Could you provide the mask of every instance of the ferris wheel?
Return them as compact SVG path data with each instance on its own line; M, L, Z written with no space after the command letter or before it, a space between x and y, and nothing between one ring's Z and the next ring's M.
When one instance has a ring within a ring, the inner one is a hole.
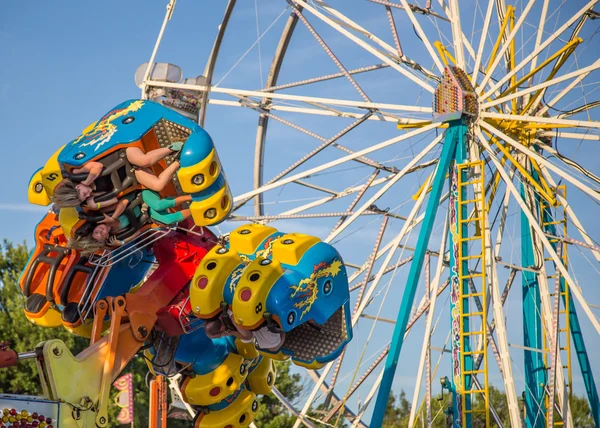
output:
M438 418L448 418L454 427L504 425L491 399L491 385L504 392L511 426L573 426L569 400L573 394L586 395L597 426L600 413L590 351L599 347L600 324L594 280L600 258L595 217L600 199L596 142L600 140L598 81L600 64L596 1L518 1L511 6L503 0L443 1L372 0L328 3L318 0L227 2L218 21L199 18L201 25L218 27L214 40L203 41L207 64L201 77L182 80L179 68L161 60L175 60L159 47L188 5L171 1L149 62L156 67L141 66L137 77L144 98L155 98L195 119L212 134L216 144L231 145L223 161L235 194L231 229L239 221L293 225L294 230L314 234L339 249L349 271L354 339L339 358L318 371L306 372L315 383L301 407L284 402L297 417L296 426L336 426L341 419L353 426L381 426L390 393L405 389L412 401L409 426L429 426ZM447 391L448 407L434 412L433 395ZM238 23L248 24L240 35Z

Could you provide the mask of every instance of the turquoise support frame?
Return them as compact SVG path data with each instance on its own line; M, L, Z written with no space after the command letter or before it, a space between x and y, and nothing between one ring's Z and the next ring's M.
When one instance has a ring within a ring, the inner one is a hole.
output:
M584 340L573 299L569 294L569 322L572 341L577 357L588 398L590 407L596 426L600 428L600 413L599 398ZM555 224L548 224L544 231L554 236L558 236ZM553 218L547 207L543 212L544 218L544 222L550 222ZM561 276L560 281L561 293L565 291L565 279ZM553 242L552 246L557 251L558 242ZM563 304L567 303L563 295Z
M430 237L439 205L439 201L447 172L455 156L457 144L464 145L464 138L467 131L467 127L463 119L449 122L449 127L446 132L442 151L433 180L425 214L405 287L392 338L390 349L387 357L382 380L378 393L370 425L373 428L381 428L383 421L400 353L402 348L403 340L414 299Z
M547 382L547 375L542 352L544 347L542 338L541 301L537 273L524 269L522 276L523 345L528 348L539 349L540 352L524 349L525 404L525 421L527 428L546 428L546 414L544 402L544 388ZM536 265L532 240L532 232L530 223L525 213L521 212L521 243L522 263L523 267L530 268ZM524 188L521 184L521 197L526 200ZM539 202L536 198L535 210L539 210ZM543 259L543 255L539 258Z

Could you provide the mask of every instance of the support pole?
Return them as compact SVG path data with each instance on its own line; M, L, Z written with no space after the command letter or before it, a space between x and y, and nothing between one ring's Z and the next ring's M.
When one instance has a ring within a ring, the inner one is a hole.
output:
M413 260L406 284L393 335L390 350L387 359L380 388L378 394L371 423L371 428L380 428L382 424L403 342L404 336L414 299L429 240L434 223L445 178L455 153L457 143L463 144L464 138L467 128L462 119L449 122L449 128L446 134L441 156L434 177L425 215L415 251Z

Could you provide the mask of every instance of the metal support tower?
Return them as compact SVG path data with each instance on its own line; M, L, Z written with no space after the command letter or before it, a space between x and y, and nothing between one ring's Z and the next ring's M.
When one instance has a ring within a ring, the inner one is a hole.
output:
M425 214L408 276L396 322L381 384L378 393L371 422L371 428L381 428L396 369L403 342L404 335L413 303L422 268L425 255L436 215L443 186L446 180L446 175L449 171L450 166L455 158L457 147L461 147L464 154L464 143L467 126L464 119L449 121L449 127L446 133L442 151L433 180Z

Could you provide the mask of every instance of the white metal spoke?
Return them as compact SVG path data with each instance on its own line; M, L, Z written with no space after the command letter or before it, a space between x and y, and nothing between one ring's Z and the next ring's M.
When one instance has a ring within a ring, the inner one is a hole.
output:
M535 42L534 51L539 48L543 36L549 3L549 0L544 0L541 13ZM534 70L537 65L537 61L538 57L534 56L531 62L530 69L530 73ZM533 81L533 75L530 81L530 85Z
M460 18L460 13L459 9L458 0L449 0L452 17L451 19L451 23L453 38L454 49L456 64L460 69L465 69L465 60L464 55L462 35L463 35L461 27Z
M439 286L442 272L444 268L443 264L447 238L448 234L448 218L445 217L441 243L440 244L439 254L443 256L438 257L435 274L431 287L431 295L424 333L425 335L419 361L419 365L415 382L415 386L408 426L412 427L415 419L423 372L423 368L431 342L431 328L434 316ZM429 378L426 380L429 385L430 380Z
M314 15L323 21L355 43L381 60L424 89L431 93L434 93L434 88L411 73L402 67L387 56L383 54L364 41L354 35L337 23L333 21L324 15L304 1L302 0L293 0L293 1L309 11Z
M587 302L583 296L577 283L573 279L561 260L557 255L549 241L542 230L536 219L522 199L518 191L514 185L510 180L506 172L496 157L480 131L478 131L478 135L480 142L484 147L498 170L508 189L512 194L514 199L519 205L522 211L528 219L533 230L554 262L557 270L561 273L570 286L571 292L581 306L599 335L600 333L600 322L593 313Z
M560 76L525 89L521 90L500 98L482 104L482 108L489 108L523 96L544 88L560 83L588 72L590 72L600 68L600 59L589 66L579 70Z
M416 19L412 10L409 6L406 0L400 0L406 12L416 31L426 48L434 62L440 73L443 74L444 67L440 60L438 56L435 52L432 45L427 37L418 21Z
M343 157L338 159L296 174L273 183L250 191L238 196L234 200L235 203L253 196L281 186L296 180L336 166L364 155L384 148L429 131L435 127L435 125L428 125L422 128L391 139Z
M506 114L491 112L482 112L479 117L487 118L505 120L512 120L533 123L540 123L554 125L565 125L574 127L591 128L600 128L600 122L592 121L586 121L563 119L555 117L543 117L527 115Z
M542 156L541 156L534 151L524 146L494 127L484 122L481 122L481 126L500 138L521 152L536 160L539 164L544 166L575 186L576 187L591 197L600 201L600 193L596 190L591 188L573 177L568 171L564 171L549 162Z
M483 90L488 82L491 78L496 68L502 59L509 48L512 41L523 24L529 12L533 6L536 0L530 0L518 20L514 27L510 32L506 40L497 54L492 64L488 70L477 91ZM490 95L484 95L482 98L485 99ZM489 92L493 93L495 91L491 90Z
M146 85L151 86L184 89L203 92L209 90L214 93L221 93L234 96L267 98L278 99L311 103L318 103L370 109L383 109L421 113L432 113L432 107L408 106L404 105L366 102L305 96L277 93L267 93L260 91L226 88L218 87L214 86L209 88L202 85L148 81Z
M593 70L590 70L581 74L568 85L557 95L545 105L541 108L537 114L541 116L545 114L550 108L554 106L566 95L570 93L570 91L583 81Z
M444 134L441 134L437 137L417 155L400 171L374 195L367 201L338 228L330 234L326 240L326 242L330 242L351 224L362 212L366 210L399 180L418 162L432 150L442 139Z
M482 96L482 98L487 98L498 89L525 66L530 61L547 47L578 19L584 14L588 12L599 0L591 0L556 31L543 43L508 73L492 86L489 91Z
M483 55L483 51L485 46L486 37L487 37L493 9L494 0L488 0L488 5L486 10L486 14L484 19L484 23L476 56L472 79L472 84L477 87L477 79Z

